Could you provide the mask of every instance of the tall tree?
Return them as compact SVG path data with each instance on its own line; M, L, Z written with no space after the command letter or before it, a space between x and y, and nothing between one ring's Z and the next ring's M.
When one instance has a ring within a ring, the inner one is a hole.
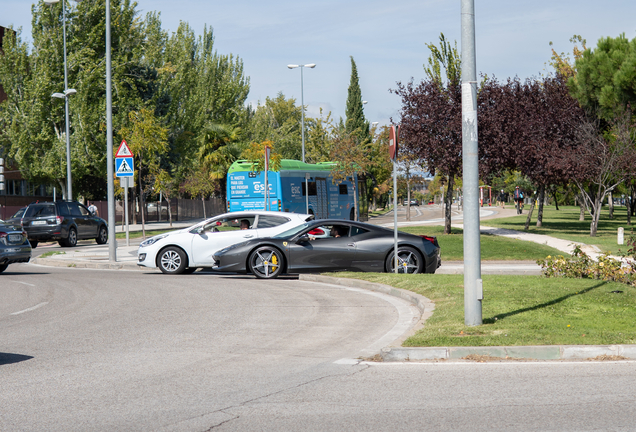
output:
M352 56L350 56L351 64L351 75L347 98L345 116L346 114L345 129L347 133L355 137L357 142L361 144L366 143L369 137L369 123L365 118L363 108L363 101L361 92L356 64Z
M139 111L131 111L129 115L131 124L130 128L122 128L121 133L126 139L132 152L137 160L138 170L138 178L141 208L144 209L144 192L145 194L144 182L146 175L155 176L162 170L158 163L160 156L164 155L168 148L167 135L167 129L162 126L152 111L144 108ZM145 216L142 210L142 228L143 236L145 239Z
M569 83L573 96L580 102L582 106L593 111L598 117L607 121L615 119L624 109L627 105L636 106L636 92L634 88L634 82L636 82L636 38L630 41L622 34L615 38L608 37L599 39L596 49L586 49L580 58L576 60L576 76L570 78Z
M291 98L287 99L281 91L275 98L271 98L267 97L263 105L259 104L256 109L247 131L245 139L249 142L256 142L271 141L276 143L277 149L282 158L300 160L302 156L301 137L301 107L296 105L295 99Z
M573 95L588 112L592 116L596 116L602 120L598 128L599 133L605 135L610 134L616 123L624 123L624 117L628 111L633 114L633 108L636 104L636 92L634 86L636 79L636 38L630 41L622 34L615 38L602 38L598 41L596 49L585 49L576 61L575 66L576 73L568 82ZM629 187L627 200L628 210L628 222L631 222L631 216L634 210L633 205L636 200L636 176L630 176L623 179ZM607 144L612 145L617 141L611 140ZM601 140L605 140L604 136L599 138ZM593 195L593 191L587 191Z
M398 84L398 88L394 92L402 98L402 107L400 113L400 139L403 149L423 166L427 167L429 172L434 175L438 172L447 178L447 192L445 198L445 233L451 233L451 208L454 185L454 178L462 172L461 88L461 64L460 57L455 44L454 48L441 33L439 48L432 44L426 44L432 52L424 68L428 78L416 86L411 82L406 85Z
M582 144L576 154L572 154L571 158L578 164L580 174L575 180L581 192L586 207L592 218L590 229L590 236L596 236L603 201L619 185L627 178L634 178L636 174L636 167L633 163L636 159L636 128L631 118L631 114L627 112L620 117L612 121L608 130L601 130L600 121L595 119L584 123L579 130L579 140Z

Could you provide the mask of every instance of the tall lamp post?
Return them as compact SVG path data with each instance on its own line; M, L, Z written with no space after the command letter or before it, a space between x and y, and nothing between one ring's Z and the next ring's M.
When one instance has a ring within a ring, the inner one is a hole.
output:
M317 65L312 63L311 64L297 65L291 64L287 66L289 69L300 68L301 72L301 122L302 156L302 161L305 162L305 140L304 117L304 108L303 71L304 68L313 68ZM308 178L310 174L306 173L305 178L305 184L306 206L306 213L309 214L309 199Z
M300 68L301 70L301 104L302 108L301 113L301 122L302 152L302 161L305 162L305 145L304 122L304 111L303 78L303 68L313 68L317 65L312 63L313 64L297 65L291 64L287 66L289 69Z
M65 99L65 123L66 145L67 173L67 200L72 200L72 186L71 163L70 147L69 124L69 105L68 98L71 94L75 94L76 90L68 88L67 52L66 47L66 23L65 6L62 2L63 20L63 46L64 68L64 93L54 93L52 97ZM44 3L48 5L52 5L59 2L61 0L45 0Z

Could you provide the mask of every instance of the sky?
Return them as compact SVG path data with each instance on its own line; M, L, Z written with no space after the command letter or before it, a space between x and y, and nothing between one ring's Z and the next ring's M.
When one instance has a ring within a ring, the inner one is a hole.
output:
M326 0L322 1L300 0L137 0L141 17L151 11L160 11L164 30L175 32L180 21L188 22L197 34L201 34L205 25L213 27L217 53L238 55L244 61L244 70L251 83L247 103L255 105L282 93L301 102L301 78L299 69L288 69L286 65L315 63L317 67L303 71L304 99L308 116L318 117L322 108L324 117L330 112L335 121L345 116L347 93L351 75L350 55L356 61L367 120L384 125L398 119L401 100L389 90L397 88L397 82L420 81L425 77L423 66L430 54L427 43L438 43L441 32L450 41L456 41L461 53L460 0ZM586 39L588 47L594 47L600 37L616 37L623 33L630 39L636 38L636 0L536 0L532 2L504 0L475 1L476 53L477 72L502 79L517 76L523 79L550 72L551 41L557 52L572 52L570 38L576 34ZM0 26L22 27L23 40L31 41L31 0L0 0Z

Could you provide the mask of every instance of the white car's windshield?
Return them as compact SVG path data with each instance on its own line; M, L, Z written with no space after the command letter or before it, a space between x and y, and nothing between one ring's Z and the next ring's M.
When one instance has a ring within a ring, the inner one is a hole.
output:
M290 229L279 234L272 236L275 238L289 238L294 236L304 230L308 228L310 224L308 223L303 223L303 224Z

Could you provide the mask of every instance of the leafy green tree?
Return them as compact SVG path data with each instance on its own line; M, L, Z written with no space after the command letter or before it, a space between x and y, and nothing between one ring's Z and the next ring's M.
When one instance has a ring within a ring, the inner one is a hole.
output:
M218 184L216 177L205 168L206 167L202 165L197 167L189 174L181 185L180 190L196 198L197 197L201 198L203 207L204 218L207 218L205 204L205 198L210 196L217 190Z
M613 120L627 105L636 106L636 92L633 87L636 80L636 38L630 41L622 34L615 38L608 37L599 39L596 49L586 49L576 63L577 76L570 78L568 83L574 97L580 102L583 107L590 109L604 120Z
M164 154L168 149L168 144L167 140L168 132L166 128L161 125L159 120L152 111L143 108L139 111L131 111L129 115L131 126L122 129L121 134L126 140L132 153L137 161L139 190L141 207L144 208L144 179L146 175L154 176L162 170L158 163L159 157ZM142 212L142 231L145 239L145 227L144 212Z
M168 212L170 227L172 227L172 218L170 200L178 189L178 185L175 180L168 171L160 168L154 176L154 187L155 191L162 193L168 203Z
M276 147L282 158L287 159L302 160L301 117L301 107L296 105L296 102L294 98L286 99L283 93L279 93L275 98L267 97L264 105L258 105L251 121L246 136L248 142L258 142L269 141L276 143Z

